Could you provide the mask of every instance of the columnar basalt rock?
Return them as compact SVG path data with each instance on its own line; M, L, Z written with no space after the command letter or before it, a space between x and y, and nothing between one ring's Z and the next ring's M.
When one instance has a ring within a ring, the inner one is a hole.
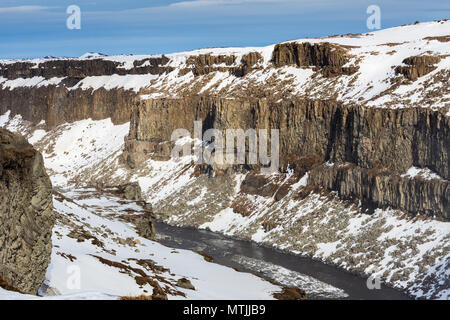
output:
M420 177L413 179L409 177L404 177L389 171L364 169L351 164L336 165L332 166L324 164L315 168L310 172L308 183L313 186L337 191L340 197L344 199L356 199L361 201L362 206L371 211L376 208L400 208L406 211L432 216L439 216L449 220L450 216L450 182L442 179L425 179Z
M251 52L241 57L241 61L237 64L237 57L233 55L219 55L203 54L189 57L187 60L187 69L181 71L182 75L191 70L195 76L204 75L217 71L224 72L229 72L237 77L241 77L253 70L258 63L262 62L262 57L260 53L256 52Z
M291 42L276 45L273 52L272 61L276 67L279 67L287 65L295 65L299 67L317 67L321 69L324 76L328 77L332 76L336 76L340 74L352 74L357 71L357 67L342 67L348 62L349 58L344 48L335 44L325 43L312 44L308 42L301 43Z
M347 190L341 195L374 202L382 206L391 206L415 213L448 217L449 194L446 186L450 177L450 144L449 137L450 119L443 112L419 108L391 109L370 108L362 106L346 106L332 100L295 100L276 102L265 99L223 99L216 97L194 96L181 99L169 99L141 101L133 110L129 136L127 137L124 157L135 166L149 158L169 160L171 147L170 140L171 134L175 129L184 128L192 132L195 119L203 122L203 131L213 127L220 130L231 129L280 129L280 171L292 169L301 174L314 169L314 177L318 177L322 171L324 177L312 179L312 184L331 190ZM343 187L350 179L348 175L327 174L327 166L320 166L326 162L340 164L349 163L359 168L360 179L355 179L353 187ZM440 176L441 180L426 182L415 179L396 179L412 166L420 168L428 168ZM367 172L389 172L391 177L382 183L367 176ZM416 195L406 195L411 190L417 190ZM246 166L250 169L258 169L253 166Z
M52 188L50 180L46 173L41 155L23 138L0 128L0 278L11 287L26 293L36 294L44 280L52 249L51 236L55 218L53 213Z
M27 78L39 76L49 79L53 77L58 77L81 78L92 76L100 76L118 74L118 75L133 74L159 74L173 70L164 66L169 61L164 55L158 58L149 58L135 61L132 68L124 68L119 62L102 59L58 59L41 62L37 66L33 63L29 62L17 62L4 65L0 64L0 76L8 79Z
M81 90L83 89L69 90L62 86L44 86L40 87L20 87L12 90L6 89L0 91L0 115L10 110L12 116L19 115L25 120L31 121L37 123L44 120L48 129L64 123L68 123L90 118L94 120L98 120L110 118L114 124L122 124L128 122L130 118L130 111L137 95L134 92L121 89L115 89L107 90L103 88L96 90Z

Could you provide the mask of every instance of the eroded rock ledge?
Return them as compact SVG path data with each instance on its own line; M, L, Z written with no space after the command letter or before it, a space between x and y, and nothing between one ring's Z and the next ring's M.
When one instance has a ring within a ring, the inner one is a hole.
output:
M25 293L36 294L39 288L44 280L52 249L51 236L55 218L53 213L52 186L44 167L42 156L22 137L0 128L0 278L11 287Z

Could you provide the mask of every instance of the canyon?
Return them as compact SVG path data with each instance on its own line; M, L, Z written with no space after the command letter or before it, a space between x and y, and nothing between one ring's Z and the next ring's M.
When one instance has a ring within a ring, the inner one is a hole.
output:
M108 56L92 54L78 58L57 58L22 60L0 60L0 126L23 135L42 154L47 171L56 190L91 188L99 191L133 182L142 189L142 200L152 206L152 216L169 224L210 230L241 239L245 239L324 262L366 277L376 274L389 285L417 298L448 299L450 267L450 135L450 48L449 44L450 22L445 20L399 27L363 34L296 40L264 47L204 49L173 54ZM195 121L201 121L204 129L279 129L280 167L278 173L263 175L259 164L219 165L195 164L192 155L172 160L171 153L175 145L185 144L192 149L201 147L201 142L194 139L171 141L171 133L180 127L193 132ZM154 236L150 227L146 238Z

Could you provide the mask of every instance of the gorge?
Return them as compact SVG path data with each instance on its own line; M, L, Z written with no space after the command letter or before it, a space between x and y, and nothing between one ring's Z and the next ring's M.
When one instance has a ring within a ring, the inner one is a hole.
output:
M132 182L139 184L144 202L151 204L154 217L171 225L204 229L280 249L332 265L365 277L376 275L385 283L415 298L447 299L450 291L450 138L450 48L449 44L450 22L445 20L404 26L363 34L296 40L265 47L203 49L189 52L142 56L108 56L91 54L87 57L21 60L0 60L0 126L23 135L41 153L54 189L61 193L60 203L73 192L83 202L80 189L89 188L95 193ZM181 128L194 132L194 121L201 121L204 129L279 129L280 167L276 174L261 174L259 164L219 165L195 164L193 156L171 159L171 152L177 143L195 149L202 143L193 139L171 141L172 131Z

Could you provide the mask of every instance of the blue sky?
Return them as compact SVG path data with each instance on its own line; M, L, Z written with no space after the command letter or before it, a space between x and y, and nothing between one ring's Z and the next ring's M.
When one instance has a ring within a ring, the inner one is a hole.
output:
M323 36L338 34L367 32L366 21L367 17L366 10L369 5L375 4L381 7L381 27L385 28L420 21L427 21L450 18L450 0L380 0L200 0L154 1L122 0L50 0L46 1L10 0L0 0L0 58L24 58L48 56L79 56L87 52L100 52L108 54L133 53L137 54L154 53L167 53L207 47L224 46L260 46L297 38ZM81 30L69 30L66 26L67 15L66 10L69 5L79 5L81 13Z

